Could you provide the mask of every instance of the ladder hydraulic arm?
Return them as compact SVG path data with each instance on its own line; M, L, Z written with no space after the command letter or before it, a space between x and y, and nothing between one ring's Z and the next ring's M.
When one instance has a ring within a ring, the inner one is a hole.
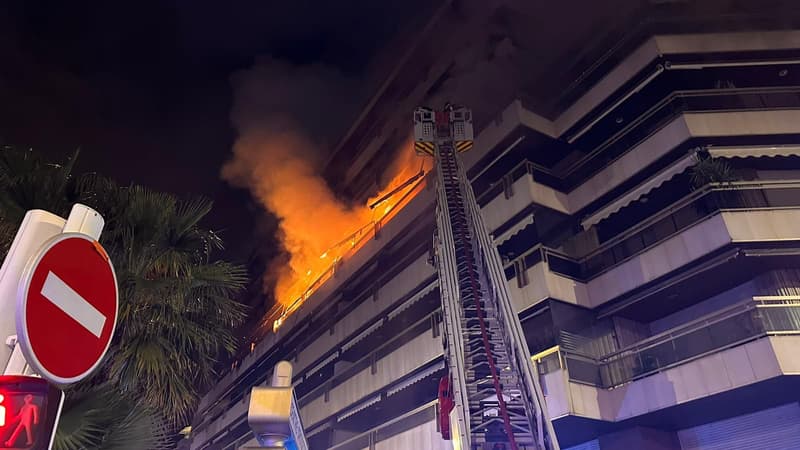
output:
M445 385L448 398L446 409L441 405L444 436L453 440L454 448L462 450L558 450L559 446L547 414L542 391L530 360L530 353L517 315L513 310L500 258L484 224L470 184L459 162L457 154L472 147L471 113L468 109L446 106L442 112L420 107L415 112L415 150L435 157L437 174L437 229L435 242L445 329L443 340L449 376L440 386L440 398Z

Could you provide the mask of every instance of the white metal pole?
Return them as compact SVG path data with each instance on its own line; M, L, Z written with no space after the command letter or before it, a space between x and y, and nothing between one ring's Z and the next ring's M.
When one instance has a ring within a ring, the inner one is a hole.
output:
M32 210L27 212L19 228L9 251L0 269L0 343L0 366L5 374L24 374L26 365L24 358L21 365L15 354L21 353L16 343L17 333L15 319L19 282L22 272L30 259L48 239L63 232L72 232L84 234L95 240L99 239L104 226L104 220L98 212L82 204L75 204L67 220L49 212L41 210ZM7 339L13 336L13 345L9 345Z
M7 337L5 344L12 349L12 352L8 363L3 374L6 375L13 375L24 374L27 363L20 347L17 342L17 335Z
M6 344L6 338L17 335L15 320L15 316L19 279L28 261L43 244L47 240L61 232L66 222L63 218L43 210L32 210L27 212L19 228L9 251L0 269L0 343L0 368L5 368L8 364L14 349Z

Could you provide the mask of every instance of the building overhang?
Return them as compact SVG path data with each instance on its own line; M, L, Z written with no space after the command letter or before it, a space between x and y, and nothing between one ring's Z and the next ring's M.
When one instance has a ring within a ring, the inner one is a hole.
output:
M562 449L591 440L608 433L640 426L667 431L675 431L747 414L782 405L800 400L800 375L784 375L736 389L719 393L675 406L659 410L619 422L612 422L574 415L565 415L552 420Z
M766 271L784 268L800 267L798 256L800 252L800 243L788 241L780 244L761 243L743 244L728 246L693 262L678 271L667 275L643 286L619 299L613 300L598 309L598 318L608 317L617 315L644 323L663 317L692 305L702 300L732 288Z

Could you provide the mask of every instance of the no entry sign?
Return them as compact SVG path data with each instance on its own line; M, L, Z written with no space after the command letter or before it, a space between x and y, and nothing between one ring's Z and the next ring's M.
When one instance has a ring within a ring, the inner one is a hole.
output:
M117 282L113 267L102 247L88 236L77 233L65 233L56 236L47 241L28 263L20 281L17 301L16 320L19 342L27 361L36 372L49 381L62 385L73 383L85 378L96 368L109 347L117 321L118 299Z

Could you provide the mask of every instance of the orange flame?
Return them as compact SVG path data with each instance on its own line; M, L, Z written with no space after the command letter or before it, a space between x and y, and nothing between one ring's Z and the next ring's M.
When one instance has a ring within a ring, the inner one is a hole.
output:
M417 157L413 151L409 142L401 152L397 160L388 168L387 172L391 178L384 188L363 205L344 210L337 204L333 212L324 212L331 207L323 202L315 202L313 206L318 212L313 222L308 227L296 228L282 227L285 247L289 254L289 264L279 270L278 279L274 292L283 312L273 325L274 330L318 288L332 275L337 264L359 249L373 236L376 224L388 220L391 213L397 211L396 207L401 200L406 199L418 184L414 183L402 186L421 171L430 166L432 162ZM324 229L335 229L336 233L325 233ZM346 229L350 233L341 233ZM388 198L383 198L391 193Z
M314 142L289 127L250 128L240 135L234 146L234 157L223 167L222 174L225 179L236 185L249 188L255 197L278 218L278 237L289 259L283 265L272 267L265 281L265 289L272 289L278 304L264 319L265 325L275 320L273 326L277 327L332 275L338 264L355 252L374 235L376 224L389 220L400 208L399 202L410 195L422 180L408 184L408 180L433 163L429 160L415 155L410 138L398 153L397 159L385 169L383 189L363 205L350 206L340 201L318 173L319 154Z

